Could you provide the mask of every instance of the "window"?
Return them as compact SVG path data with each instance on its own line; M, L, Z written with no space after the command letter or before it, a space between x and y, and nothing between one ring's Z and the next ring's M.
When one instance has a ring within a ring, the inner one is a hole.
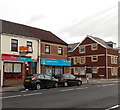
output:
M117 64L117 57L115 56L111 56L111 63L113 64Z
M118 74L118 70L117 67L113 67L112 69L111 67L111 74L112 76L116 76Z
M86 71L85 72L85 67L81 67L80 69L80 73L81 75L85 75Z
M19 76L22 74L22 64L20 63L15 63L5 62L4 65L4 72L5 78L11 78L20 77L20 78L23 76Z
M77 72L79 72L77 67L74 68L74 73L77 74L79 73Z
M45 53L51 54L50 53L50 45L45 45Z
M91 44L91 49L93 50L97 50L97 44L93 44L92 46Z
M77 64L78 62L78 58L74 58L74 64Z
M28 52L31 53L33 52L32 43L33 42L27 41Z
M85 46L80 46L80 53L85 53Z
M97 73L97 67L93 67L92 70L93 73Z
M11 51L19 52L18 51L18 40L14 39L11 39Z
M86 60L85 62L85 57L80 57L80 64L85 64Z
M62 47L58 47L58 54L61 55L63 54L63 48Z
M91 59L92 57L92 62L98 61L97 60L97 56L92 56Z

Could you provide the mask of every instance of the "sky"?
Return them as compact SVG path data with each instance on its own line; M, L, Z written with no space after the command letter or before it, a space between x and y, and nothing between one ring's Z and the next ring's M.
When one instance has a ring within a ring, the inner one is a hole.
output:
M31 26L50 31L59 37L67 43L69 44L71 43L82 42L82 40L84 40L87 35L92 35L90 36L98 37L106 41L112 41L116 43L117 43L116 47L117 45L118 47L118 4L119 0L0 0L0 19L1 19L14 22Z

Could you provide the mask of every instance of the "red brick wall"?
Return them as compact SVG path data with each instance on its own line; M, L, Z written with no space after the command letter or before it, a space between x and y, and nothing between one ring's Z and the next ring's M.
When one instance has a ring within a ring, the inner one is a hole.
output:
M41 58L45 58L54 59L67 60L68 59L67 56L67 48L69 48L65 45L56 44L52 43L42 42L41 45ZM45 51L45 44L51 45L50 46L50 54L46 54ZM63 55L58 55L58 47L63 47Z

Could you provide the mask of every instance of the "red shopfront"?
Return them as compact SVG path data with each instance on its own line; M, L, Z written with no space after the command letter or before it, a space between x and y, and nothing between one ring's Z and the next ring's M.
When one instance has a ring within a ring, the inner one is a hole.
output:
M27 65L29 61L25 60L28 58L31 59L31 57L20 56L16 55L2 54L3 68L3 84L4 86L15 85L22 84L25 76L26 74L26 69L28 72L27 68L28 69L26 66ZM30 70L31 66L29 69Z

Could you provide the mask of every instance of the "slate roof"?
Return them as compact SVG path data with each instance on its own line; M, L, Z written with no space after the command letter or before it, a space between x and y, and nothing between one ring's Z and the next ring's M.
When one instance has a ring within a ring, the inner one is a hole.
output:
M54 34L52 32L40 29L34 27L28 26L21 24L10 22L11 21L0 20L0 33L9 34L18 35L22 36L31 37L38 38L42 41L54 43L65 45L66 45L68 44Z
M73 52L80 43L79 41L78 43L76 43L68 44L68 52Z
M90 38L103 46L103 47L113 49L112 47L108 46L107 42L106 42L102 39L97 37L89 36L88 37Z

